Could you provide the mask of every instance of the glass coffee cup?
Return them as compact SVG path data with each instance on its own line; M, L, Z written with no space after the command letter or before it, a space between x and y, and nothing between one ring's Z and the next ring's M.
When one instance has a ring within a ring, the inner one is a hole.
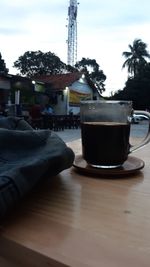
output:
M134 151L142 147L150 142L150 113L145 111L133 110L132 101L120 101L90 100L88 101L81 101L80 109L81 129L82 153L83 157L90 166L97 168L117 168L123 165L123 164L127 159L129 154ZM135 115L141 118L148 119L149 125L149 129L147 134L138 145L133 145L129 142L131 131L131 124Z

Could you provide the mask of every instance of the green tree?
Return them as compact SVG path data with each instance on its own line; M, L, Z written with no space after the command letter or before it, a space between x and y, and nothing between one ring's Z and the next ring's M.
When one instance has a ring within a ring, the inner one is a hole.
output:
M2 60L2 56L0 52L0 75L4 75L8 74L8 68L7 70L6 65L3 59Z
M17 61L14 62L14 67L18 69L22 75L24 75L28 77L31 77L37 75L43 75L60 74L62 73L82 71L86 76L86 77L91 85L91 86L96 87L100 94L104 91L105 91L105 87L104 82L106 79L106 77L103 72L100 68L95 59L84 58L80 61L76 63L75 67L73 67L62 62L59 57L58 57L53 53L50 52L44 53L40 51L28 51L24 53L24 55L19 57Z
M124 59L126 59L122 67L124 68L127 67L128 69L128 73L134 76L134 77L138 74L140 69L145 67L144 66L148 63L147 62L145 58L150 58L150 55L148 51L147 50L147 44L146 44L140 39L136 39L133 41L133 45L130 45L129 43L129 47L130 51L126 51L121 54L126 58Z
M105 91L105 87L104 83L106 79L106 76L100 68L99 64L97 63L95 59L83 58L81 60L76 63L75 68L76 68L80 71L84 72L86 76L96 87L100 94Z
M139 72L135 77L132 77L128 78L128 79L125 86L123 90L120 90L113 95L111 99L120 100L132 100L134 109L139 109L143 110L146 109L150 109L150 63L147 63Z
M44 53L40 51L28 51L23 54L25 55L20 56L16 62L15 60L13 67L17 68L23 76L24 75L30 77L35 75L55 74L63 73L66 68L66 64L61 61L60 58L53 53L49 52Z

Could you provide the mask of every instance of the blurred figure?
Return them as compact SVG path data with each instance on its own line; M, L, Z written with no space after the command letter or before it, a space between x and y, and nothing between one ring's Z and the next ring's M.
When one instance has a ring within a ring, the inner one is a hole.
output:
M42 128L42 117L41 108L39 104L36 104L32 106L29 111L30 118L29 120L31 124L31 125L34 129L38 129Z
M41 108L39 104L36 104L34 105L30 108L29 113L32 119L36 119L41 118Z
M6 107L5 109L5 104L1 103L0 106L0 116L6 116L7 114Z
M43 110L42 113L42 114L46 115L50 115L54 114L54 112L52 108L48 103Z

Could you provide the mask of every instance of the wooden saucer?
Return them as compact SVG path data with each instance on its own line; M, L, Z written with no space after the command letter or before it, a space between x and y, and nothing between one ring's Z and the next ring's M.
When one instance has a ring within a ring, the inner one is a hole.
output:
M144 167L145 163L140 159L135 157L129 156L128 157L128 158L121 167L112 169L94 168L87 164L85 160L81 157L83 156L81 155L76 156L73 166L77 169L76 170L83 174L89 175L93 175L102 176L102 175L107 176L119 176L131 174L136 172L140 170Z

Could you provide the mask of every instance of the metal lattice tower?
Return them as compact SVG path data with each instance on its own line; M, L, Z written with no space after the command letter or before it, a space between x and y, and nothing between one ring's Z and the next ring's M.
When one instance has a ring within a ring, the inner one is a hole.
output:
M77 0L70 0L70 4L68 10L68 38L67 42L68 46L68 56L67 61L68 65L74 66L77 60L77 3L78 5Z

